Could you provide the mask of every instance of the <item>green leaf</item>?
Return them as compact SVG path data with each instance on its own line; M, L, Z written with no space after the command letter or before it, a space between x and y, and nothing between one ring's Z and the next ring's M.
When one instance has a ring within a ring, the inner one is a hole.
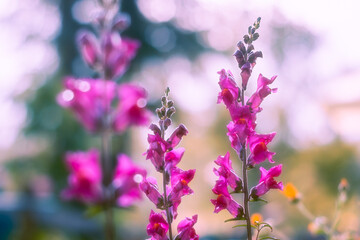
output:
M242 220L247 220L243 217L239 218L233 218L225 220L225 222L228 222Z
M260 237L259 240L270 239L276 240L280 240L280 239L273 237L267 236L263 236L265 237Z
M260 227L261 225L260 230L264 228L269 228L272 232L273 230L273 229L271 225L265 222L263 222L259 223Z

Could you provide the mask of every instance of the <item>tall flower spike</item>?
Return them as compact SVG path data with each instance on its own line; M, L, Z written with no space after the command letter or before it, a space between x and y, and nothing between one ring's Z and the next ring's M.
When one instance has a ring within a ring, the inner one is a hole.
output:
M159 192L156 182L149 177L142 182L140 186L142 190L155 205L159 210L165 210L166 219L163 220L167 223L169 235L162 235L156 236L152 233L161 225L151 224L151 218L148 228L148 234L154 239L167 239L174 240L171 225L173 221L178 216L177 209L181 202L181 198L186 195L192 194L193 190L188 185L195 175L195 170L190 170L184 171L176 166L181 160L185 152L185 148L176 148L182 139L188 132L185 126L181 124L175 129L168 139L164 140L165 132L172 123L170 118L175 113L174 102L168 99L169 88L161 99L162 107L156 110L159 119L159 125L151 124L150 129L153 133L148 135L149 148L146 152L146 159L149 159L157 171L162 174L163 195ZM178 228L178 234L175 239L184 240L199 239L193 227L197 220L197 216L194 216L193 219L187 219L182 221ZM162 229L161 233L165 233Z

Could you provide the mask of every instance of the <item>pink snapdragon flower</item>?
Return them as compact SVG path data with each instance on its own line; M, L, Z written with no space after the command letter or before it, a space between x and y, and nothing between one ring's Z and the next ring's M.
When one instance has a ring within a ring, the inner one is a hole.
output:
M171 191L169 195L169 199L171 202L172 195L176 195L181 197L185 195L189 195L193 193L193 191L188 185L192 180L194 177L196 171L194 170L189 170L185 171L180 169L181 168L173 168L171 172Z
M140 189L144 192L151 202L153 202L158 208L162 208L164 204L164 199L162 195L160 193L158 189L158 187L156 179L152 177L149 177L145 179L140 183Z
M194 227L194 226L197 221L198 216L196 215L195 215L191 218L186 218L180 222L179 223L177 227L178 233L178 234L175 238L175 240L198 240L199 238Z
M267 170L262 167L260 167L261 176L258 185L252 188L250 192L250 196L254 199L256 199L261 196L265 194L271 189L278 189L282 190L283 186L282 182L275 182L277 181L273 178L276 177L280 176L282 169L282 164L279 165L275 166Z
M257 81L257 89L255 93L251 96L247 103L247 105L251 106L251 110L252 109L256 112L260 112L262 109L259 107L265 97L272 93L277 91L277 88L270 89L272 88L268 87L269 84L273 83L277 76L274 76L270 79L267 78L260 74Z
M84 124L85 128L90 131L96 131L103 126L103 117L105 112L110 110L110 102L114 99L116 86L114 82L109 82L99 79L76 79L71 77L67 77L64 82L65 90L58 95L57 100L62 107L69 108L73 111L80 122Z
M147 227L147 233L150 237L151 235L151 240L168 240L167 234L169 227L168 223L166 221L161 213L155 213L152 209L149 218L149 223Z
M244 212L243 207L236 202L232 197L228 191L226 182L224 179L220 179L218 180L217 180L215 185L213 189L212 188L213 193L217 195L217 199L211 199L212 204L216 207L215 208L214 213L217 213L224 209L227 209L234 218L240 218L243 216Z
M93 149L87 152L77 152L67 153L65 158L66 164L70 172L68 179L68 183L69 185L67 189L63 190L62 195L65 199L77 199L86 203L95 203L101 200L101 181L102 179L101 168L99 164L99 153L97 150Z
M77 39L79 49L84 61L91 67L95 67L96 65L100 63L101 59L100 51L100 47L98 41L93 33L86 31L81 31L78 35L78 41Z
M169 145L169 149L167 150L171 150L179 144L183 136L186 136L188 132L187 128L182 124L180 124L173 132L169 138L168 137L167 141Z
M128 156L124 154L120 154L116 157L118 162L117 164L113 181L113 185L116 190L117 200L117 204L122 207L128 207L134 204L135 201L142 198L141 192L139 188L139 184L146 175L146 170L136 166Z
M220 166L218 169L214 168L214 173L221 178L222 178L226 181L229 186L237 192L241 192L243 187L242 184L242 180L237 176L232 167L232 163L230 159L230 153L228 152L223 156L219 156L215 162L218 166Z
M57 100L60 105L64 107L72 110L78 119L85 127L88 131L95 132L101 130L105 125L104 113L112 115L111 124L116 132L122 132L132 125L146 125L150 118L150 112L145 108L146 102L146 93L144 89L138 86L131 84L125 84L117 85L116 83L99 79L75 79L71 77L67 77L64 82L65 89L58 95ZM116 111L111 108L111 104L114 100L118 106ZM118 97L115 93L118 92Z
M222 90L219 94L217 103L220 103L222 100L228 109L232 104L237 104L237 100L239 96L239 89L236 83L232 74L229 70L226 73L225 69L223 69L217 73L220 75L219 84Z
M274 163L274 162L272 158L275 154L274 152L270 152L267 147L267 144L271 142L276 134L277 133L272 133L270 134L254 134L250 136L249 137L248 141L251 153L249 157L249 164L252 165L258 164L268 159L270 163Z
M137 86L133 84L121 84L118 88L118 93L119 105L115 115L114 126L114 130L120 132L124 131L131 125L144 126L148 124L151 114L145 107L147 102L146 100L147 94L145 89L141 87Z
M105 68L105 74L109 80L115 78L122 76L126 71L130 62L135 56L139 47L140 47L140 43L136 40L127 38L121 38L119 33L115 32L106 32L102 34L100 39L103 56L102 56Z

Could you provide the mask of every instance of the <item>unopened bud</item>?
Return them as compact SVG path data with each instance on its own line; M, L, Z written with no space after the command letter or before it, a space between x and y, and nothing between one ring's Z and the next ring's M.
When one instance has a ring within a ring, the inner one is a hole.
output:
M172 100L170 100L167 102L167 106L170 108L173 107L174 103Z
M164 95L161 99L162 104L164 107L165 105L166 107L167 99Z
M170 118L166 118L168 119L165 119L164 124L165 131L172 123L172 122Z
M166 108L164 106L159 110L161 111L161 115L164 116L166 115Z
M123 13L115 16L112 26L112 30L117 31L122 31L126 29L130 24L131 20L129 16L130 15L124 14Z
M258 33L254 33L252 37L253 42L254 41L258 39L259 38L259 34Z
M160 119L163 117L161 110L162 109L157 108L156 111L156 113Z
M243 38L245 43L248 44L250 41L250 37L248 35L244 35Z
M176 111L174 107L172 107L168 109L166 113L166 117L170 118L175 112Z
M243 42L241 41L239 41L237 45L238 49L242 52L241 53L245 55L246 53L246 48Z

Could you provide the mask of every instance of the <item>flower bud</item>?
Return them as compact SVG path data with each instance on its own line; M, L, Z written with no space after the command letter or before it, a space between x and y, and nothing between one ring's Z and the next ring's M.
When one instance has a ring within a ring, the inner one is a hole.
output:
M165 119L164 124L165 131L172 123L172 122L170 118L166 118L168 119Z
M166 113L166 117L170 118L175 112L176 111L174 107L172 107L168 109Z
M117 14L114 19L113 21L112 28L113 31L122 31L126 29L130 24L131 20L129 16L130 15L125 14L121 13L123 14Z
M172 100L170 100L167 102L167 106L170 108L173 107L174 103Z

